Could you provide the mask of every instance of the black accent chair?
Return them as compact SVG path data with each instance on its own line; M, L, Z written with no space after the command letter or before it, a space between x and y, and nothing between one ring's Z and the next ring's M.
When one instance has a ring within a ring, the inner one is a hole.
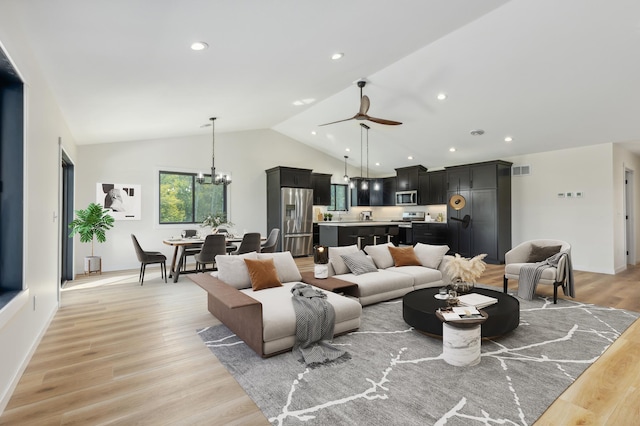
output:
M224 234L211 234L206 236L205 240L199 253L195 254L194 256L196 263L196 271L200 271L205 272L207 264L213 264L213 270L217 269L215 265L215 255L226 255L226 238Z
M164 278L165 283L167 282L166 265L166 256L160 252L144 251L141 247L137 239L134 234L130 234L132 239L136 253L138 259L141 263L139 278L140 285L143 285L145 270L147 264L152 264L159 263L161 267L161 278Z
M271 253L275 252L275 249L278 241L280 230L279 228L273 228L270 232L269 236L268 236L266 241L261 245L261 253Z
M199 246L195 247L184 246L182 249L182 270L186 272L186 264L187 266L186 258L189 256L194 256L201 251ZM191 229L187 229L182 231L182 238L192 238L197 237L197 230Z
M230 253L233 255L246 254L244 253L254 252L254 251L259 253L261 248L261 237L260 233L246 233L243 238L238 249Z

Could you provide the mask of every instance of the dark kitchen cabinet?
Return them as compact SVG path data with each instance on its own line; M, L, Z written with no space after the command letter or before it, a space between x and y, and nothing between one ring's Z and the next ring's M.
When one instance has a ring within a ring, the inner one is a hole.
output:
M446 172L443 170L441 171L422 173L419 176L418 203L420 205L427 205L446 204L447 200L446 175Z
M396 170L396 191L419 190L419 174L428 171L424 166L418 165L414 166L394 169Z
M311 175L311 186L314 191L313 196L313 205L326 206L331 204L331 174L313 173Z
M353 184L353 187L351 189L351 206L370 206L370 196L369 189L363 189L362 184L365 179L358 177L354 177L350 180Z
M311 181L311 175L312 173L310 169L303 169L279 166L266 170L268 180L271 186L279 187L306 188L312 188Z
M395 202L396 182L397 182L396 177L388 177L382 179L382 198L383 196L382 205L385 206L395 206Z
M489 263L504 263L504 255L511 247L511 163L503 161L494 161L446 168L448 190L447 197L448 244L451 250L465 257L472 257L479 254L486 253L485 261ZM455 210L448 204L448 200L455 195L460 195L464 197L466 202L464 207L460 210ZM470 218L469 226L465 228L461 220L468 214Z
M448 232L447 224L443 223L429 223L413 222L412 227L413 244L420 243L434 245L446 245Z

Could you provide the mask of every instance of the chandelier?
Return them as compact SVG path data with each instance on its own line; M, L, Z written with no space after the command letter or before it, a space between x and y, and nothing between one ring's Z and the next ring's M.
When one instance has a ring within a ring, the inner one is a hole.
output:
M211 117L212 135L212 158L211 177L211 181L206 181L204 174L202 172L198 173L196 178L196 182L200 184L229 185L232 181L230 174L216 173L215 162L215 123L216 117Z

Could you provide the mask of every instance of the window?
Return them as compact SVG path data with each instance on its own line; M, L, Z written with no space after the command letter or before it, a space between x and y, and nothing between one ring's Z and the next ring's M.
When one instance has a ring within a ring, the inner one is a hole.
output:
M326 209L329 211L348 211L348 186L341 184L331 184L331 205Z
M195 173L188 173L160 171L159 178L159 224L200 223L209 215L225 215L227 210L227 189L226 185L197 184ZM210 177L206 174L205 179Z

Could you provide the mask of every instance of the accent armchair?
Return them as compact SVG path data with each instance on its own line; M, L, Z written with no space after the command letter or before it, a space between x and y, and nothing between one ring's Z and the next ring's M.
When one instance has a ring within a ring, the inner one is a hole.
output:
M559 251L566 251L570 254L571 247L569 243L560 240L546 239L539 239L524 242L509 250L505 255L505 271L503 285L503 290L506 294L509 279L516 280L520 280L520 270L525 265L543 261L547 258ZM554 303L557 303L557 288L565 284L568 277L565 275L567 258L563 256L560 260L557 267L549 267L543 270L539 280L538 284L554 285ZM553 251L554 246L560 248L553 253L547 254Z

